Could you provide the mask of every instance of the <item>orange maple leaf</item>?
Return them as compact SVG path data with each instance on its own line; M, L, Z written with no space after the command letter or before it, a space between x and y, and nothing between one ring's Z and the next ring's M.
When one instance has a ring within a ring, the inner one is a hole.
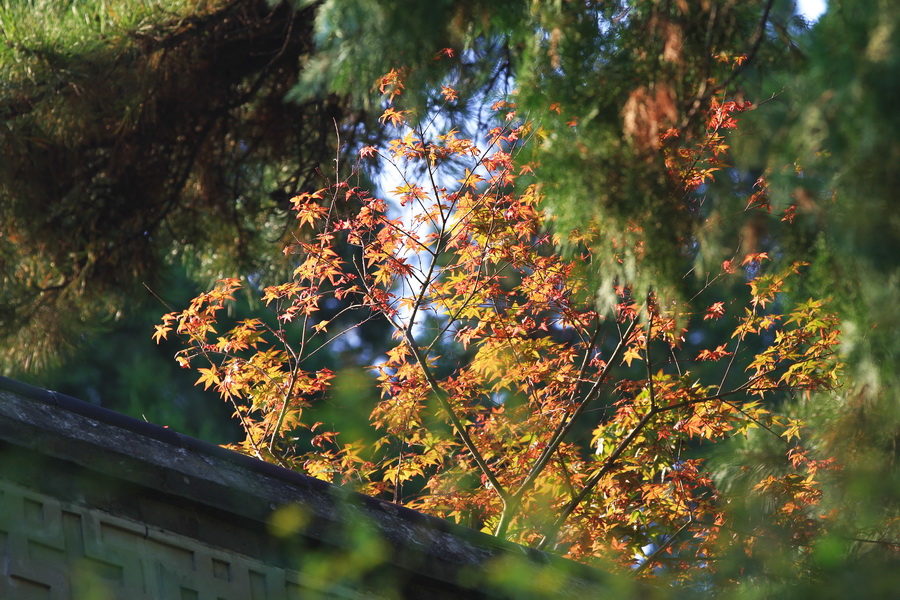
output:
M704 320L713 319L717 319L724 315L724 302L716 302L711 305L707 310L703 318Z
M448 86L442 85L441 95L449 102L455 102L458 98L458 91Z
M386 123L389 121L392 125L398 125L405 122L405 118L403 115L409 111L398 111L392 107L389 107L379 118L379 122Z
M392 102L394 97L401 94L404 87L402 80L403 72L392 68L389 72L380 78L379 87L379 91L383 94L389 94L389 102Z
M217 385L221 382L214 366L209 368L198 368L197 370L201 373L201 377L195 382L195 385L202 383L204 384L204 390L208 389L212 385Z
M167 339L167 335L170 330L171 332L171 327L163 324L161 325L155 325L154 327L155 331L152 338L158 345L162 339Z

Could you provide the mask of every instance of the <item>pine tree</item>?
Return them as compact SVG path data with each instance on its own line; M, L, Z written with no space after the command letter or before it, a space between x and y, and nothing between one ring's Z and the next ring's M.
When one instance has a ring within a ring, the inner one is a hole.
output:
M896 166L900 160L900 120L892 100L900 94L900 10L894 3L833 0L826 14L798 47L805 57L796 68L771 71L763 95L773 98L771 109L759 111L750 127L768 127L773 134L741 141L736 152L746 166L768 169L772 187L769 195L774 213L790 215L795 225L790 231L771 228L764 232L785 254L811 256L810 276L804 291L831 300L841 313L843 334L842 358L846 364L842 387L835 393L796 402L785 408L806 418L814 435L812 446L823 456L837 456L842 467L824 488L823 506L833 511L834 525L809 558L818 577L798 588L808 595L887 597L896 589L900 543L900 478L897 467L900 432L900 380L896 374L900 347L896 334L898 323L896 307L900 301L900 222L896 217L895 199L900 180Z
M207 281L237 268L245 274L266 272L284 233L289 197L318 183L317 167L333 159L338 146L334 125L347 119L345 103L333 95L287 104L283 98L296 82L305 56L311 51L314 7L295 9L286 4L271 5L264 0L71 2L58 0L6 1L0 4L0 80L0 113L4 126L0 136L4 159L0 168L0 278L0 327L3 331L5 368L27 371L120 312L151 297L140 285L156 288L168 264L186 263L196 278Z

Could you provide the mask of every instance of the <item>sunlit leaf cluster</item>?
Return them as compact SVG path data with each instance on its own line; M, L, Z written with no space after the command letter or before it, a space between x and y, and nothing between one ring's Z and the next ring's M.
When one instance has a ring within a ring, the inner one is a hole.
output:
M599 229L590 222L575 230L560 230L542 208L541 166L519 160L523 148L540 140L540 125L505 101L495 106L498 125L483 139L463 139L459 131L440 132L440 119L401 109L402 77L394 71L382 86L385 124L398 129L398 138L383 147L363 147L361 160L377 161L404 175L387 200L345 181L292 199L297 219L296 242L286 249L296 266L290 279L261 291L274 319L229 323L223 312L242 283L228 278L182 311L166 315L154 335L159 339L177 332L187 343L176 359L200 374L198 382L231 403L247 437L238 449L311 475L487 531L504 538L585 561L610 560L645 572L687 573L712 568L722 548L753 548L752 540L767 533L731 527L728 510L697 448L760 430L777 439L793 470L759 479L755 490L772 498L781 522L801 544L828 523L817 513L816 474L831 464L809 457L802 444L803 422L774 414L770 401L791 394L829 389L837 384L837 322L821 300L796 301L784 291L803 266L770 269L765 253L748 254L741 269L725 264L718 278L746 278L748 293L743 313L721 303L669 306L652 292L638 296L626 280L608 291L618 300L611 310L602 310L590 276ZM310 358L371 318L389 321L395 336L368 371L381 396L370 409L375 442L352 439L315 420L315 405L331 395L334 372L309 369ZM694 139L684 131L659 132L659 149L666 157L671 187L686 195L713 176L727 148L721 130L736 127L739 102L712 99L705 139ZM728 328L728 336L705 340L699 350L684 340L713 323ZM324 306L338 299L351 327L321 316ZM560 241L577 250L570 256L557 251Z

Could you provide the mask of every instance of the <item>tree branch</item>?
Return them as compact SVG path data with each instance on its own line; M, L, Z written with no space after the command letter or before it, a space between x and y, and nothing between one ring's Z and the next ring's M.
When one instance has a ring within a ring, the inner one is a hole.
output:
M618 459L657 413L659 411L651 409L641 419L618 445L604 462L603 466L587 481L580 492L565 506L560 514L536 548L540 550L544 549L549 543L554 542L561 526L599 482L606 475L615 467Z
M402 329L404 337L421 369L431 389L435 394L442 408L447 415L461 440L482 472L496 491L506 506L510 498L508 493L499 482L457 415L448 399L446 392L441 386L428 365L426 359L408 327Z
M534 484L538 476L542 473L579 416L583 413L586 407L596 399L612 365L618 360L637 324L637 319L633 319L629 324L592 387L585 395L583 400L567 419L563 419L557 427L543 451L533 465L525 479L511 497L511 501L502 515L500 521L495 529L495 536L500 537L504 536L515 512L521 503L521 499Z

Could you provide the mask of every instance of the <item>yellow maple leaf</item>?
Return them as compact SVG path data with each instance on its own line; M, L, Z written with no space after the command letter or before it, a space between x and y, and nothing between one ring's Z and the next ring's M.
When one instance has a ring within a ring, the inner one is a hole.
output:
M626 350L623 356L623 362L627 364L630 368L631 362L635 359L640 359L641 357L640 349L636 347L632 346Z

